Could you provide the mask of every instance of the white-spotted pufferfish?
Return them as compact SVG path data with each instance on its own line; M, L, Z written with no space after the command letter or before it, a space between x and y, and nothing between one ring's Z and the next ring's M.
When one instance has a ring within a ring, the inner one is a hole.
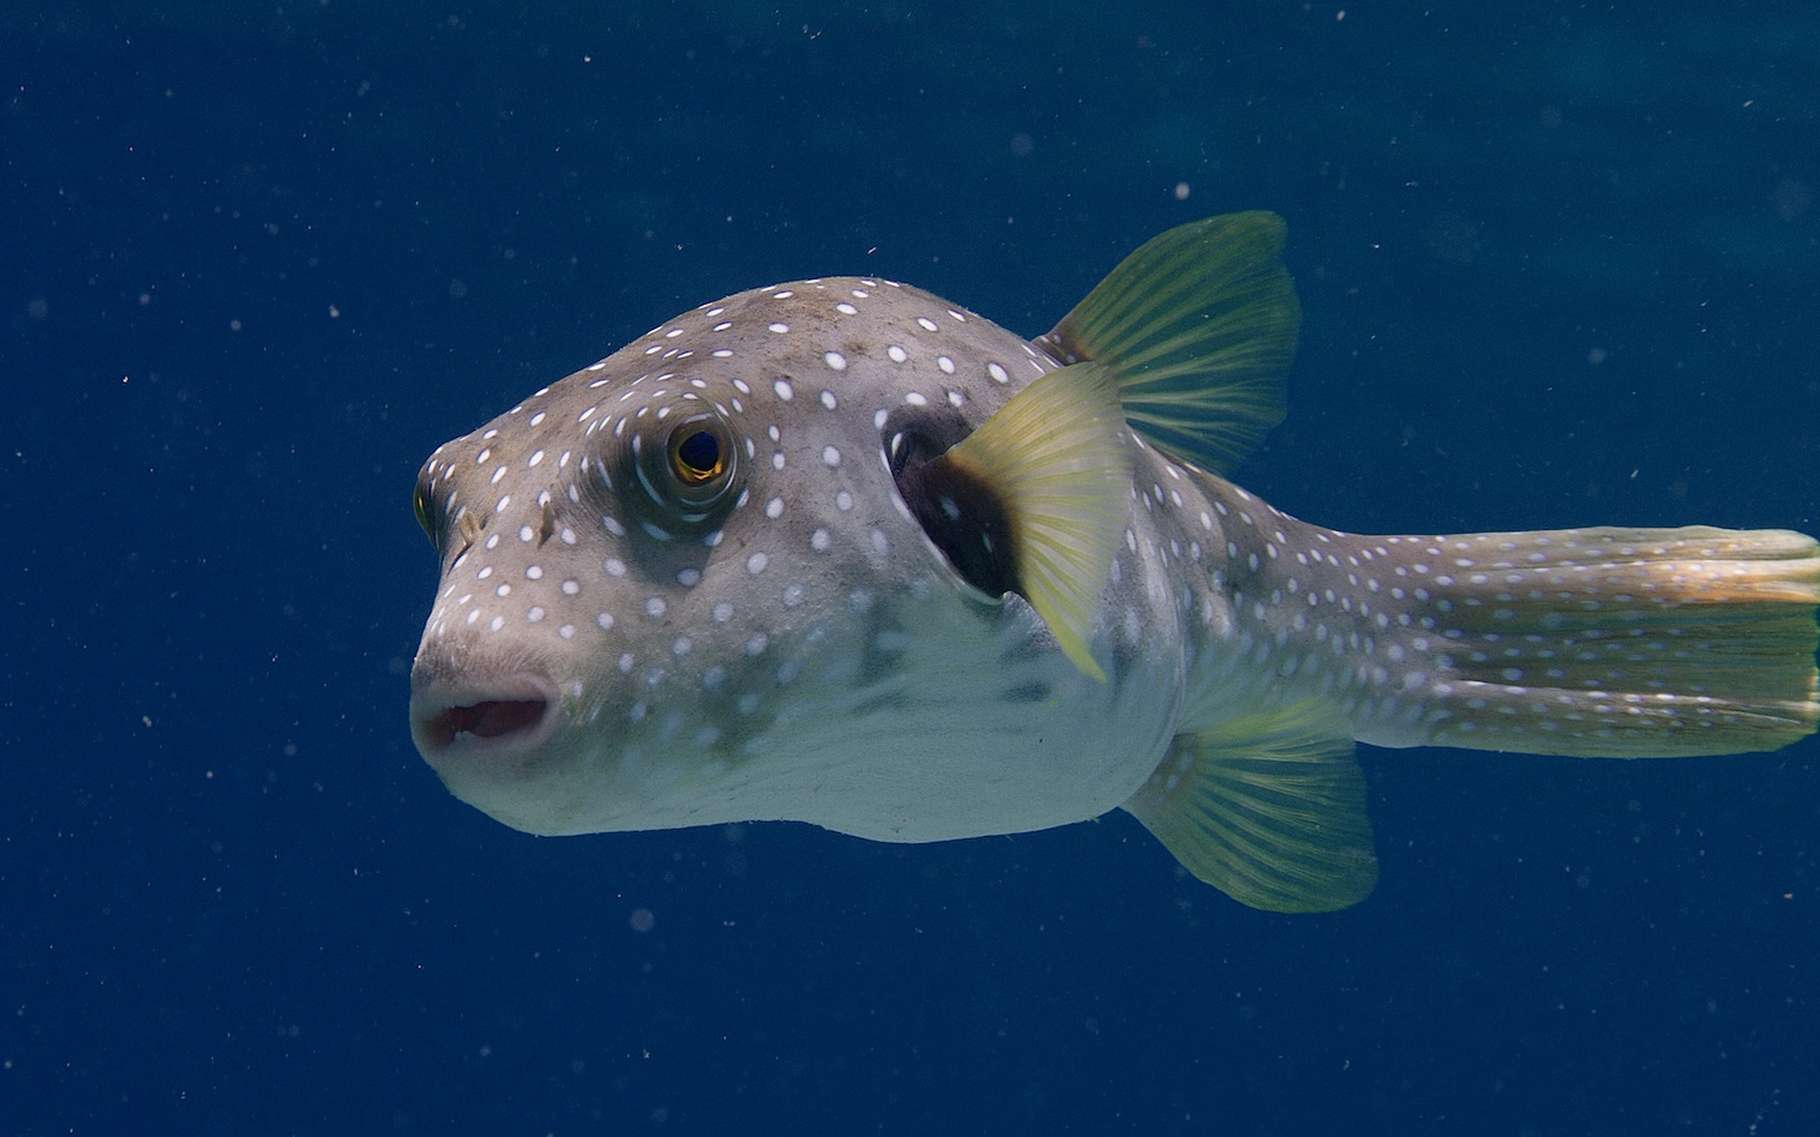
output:
M1244 212L1185 225L1153 239L1124 261L1049 333L1030 341L935 295L880 278L826 277L742 292L684 314L434 451L418 478L415 511L441 557L442 578L412 672L411 724L418 748L455 795L512 827L562 835L790 818L881 841L917 842L1035 830L1128 810L1194 875L1250 906L1279 911L1335 910L1366 897L1378 874L1354 740L1386 747L1433 745L1560 755L1644 757L1774 750L1815 731L1820 547L1798 532L1611 528L1437 536L1359 536L1296 520L1220 476L1278 421L1300 317L1274 214Z

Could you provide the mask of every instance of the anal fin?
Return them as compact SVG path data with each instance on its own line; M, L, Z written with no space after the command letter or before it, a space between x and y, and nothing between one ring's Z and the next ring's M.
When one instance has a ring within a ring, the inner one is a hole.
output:
M1363 901L1374 888L1378 873L1366 803L1367 790L1345 722L1323 704L1311 700L1270 711L1237 717L1199 734L1180 734L1150 780L1124 806L1197 878L1250 907L1272 912L1299 913L1335 911Z

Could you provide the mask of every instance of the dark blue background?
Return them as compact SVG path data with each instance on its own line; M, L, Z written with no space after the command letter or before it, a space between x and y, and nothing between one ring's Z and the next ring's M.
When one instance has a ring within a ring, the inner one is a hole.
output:
M0 291L5 593L0 599L0 1134L698 1133L965 1134L1810 1134L1820 1131L1820 743L1768 756L1634 764L1423 751L1365 752L1385 872L1369 903L1331 918L1268 917L1186 880L1128 817L1011 839L891 848L786 825L538 841L501 828L448 797L409 747L404 680L435 573L407 503L415 468L432 446L687 306L777 278L865 271L925 285L1028 334L1044 330L1126 250L1170 224L1237 207L1284 212L1306 319L1289 420L1240 479L1290 511L1348 529L1433 531L1693 521L1820 530L1820 65L1814 4L1592 5L1180 5L892 3L779 11L769 4L49 3L0 7Z

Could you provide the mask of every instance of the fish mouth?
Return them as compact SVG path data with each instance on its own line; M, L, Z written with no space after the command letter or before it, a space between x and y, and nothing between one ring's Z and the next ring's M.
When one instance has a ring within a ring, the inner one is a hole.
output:
M539 675L521 674L481 683L465 683L458 686L433 685L414 694L411 709L411 734L421 754L431 762L463 754L509 755L531 751L549 737L555 726L556 693L553 685Z

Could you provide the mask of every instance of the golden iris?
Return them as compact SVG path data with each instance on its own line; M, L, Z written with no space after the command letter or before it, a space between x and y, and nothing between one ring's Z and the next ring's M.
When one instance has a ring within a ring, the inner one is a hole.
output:
M669 449L671 470L685 486L700 486L720 476L726 468L724 449L720 440L709 430L697 428L680 430L673 435Z

